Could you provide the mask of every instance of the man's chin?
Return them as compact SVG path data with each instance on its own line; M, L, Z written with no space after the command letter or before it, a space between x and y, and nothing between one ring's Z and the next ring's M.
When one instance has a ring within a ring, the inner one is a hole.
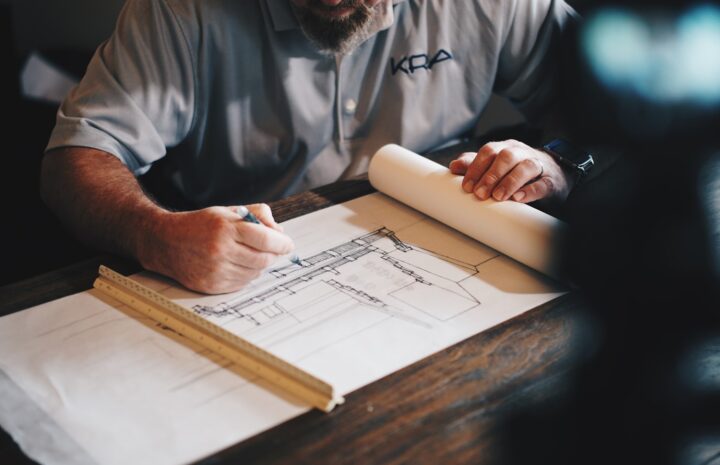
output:
M349 53L367 38L367 32L373 18L373 9L364 6L333 9L331 10L325 9L319 10L309 9L296 9L298 20L303 31L310 41L314 43L321 53L331 55Z

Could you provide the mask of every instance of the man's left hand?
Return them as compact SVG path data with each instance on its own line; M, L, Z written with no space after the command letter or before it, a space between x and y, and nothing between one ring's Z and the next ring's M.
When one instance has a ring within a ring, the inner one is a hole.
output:
M498 201L511 199L518 202L526 203L545 198L561 201L565 200L570 192L572 180L549 154L514 140L491 142L485 145L476 153L469 152L461 155L449 165L452 174L464 175L462 186L467 193L473 192L479 199L485 200L491 197Z

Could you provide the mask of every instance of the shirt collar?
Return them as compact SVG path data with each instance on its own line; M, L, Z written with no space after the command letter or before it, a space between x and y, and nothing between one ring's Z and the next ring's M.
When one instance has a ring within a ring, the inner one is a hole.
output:
M290 5L290 0L265 0L267 4L273 24L274 30L279 32L297 28L300 27ZM407 0L393 0L391 4L395 5Z

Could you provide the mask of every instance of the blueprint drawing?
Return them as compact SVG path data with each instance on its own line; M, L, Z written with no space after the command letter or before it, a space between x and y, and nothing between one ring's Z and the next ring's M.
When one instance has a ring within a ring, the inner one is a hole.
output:
M466 263L404 242L392 231L383 227L369 233L302 259L300 263L273 269L270 273L274 278L264 288L212 306L195 305L195 312L249 339L271 345L273 340L290 336L302 330L303 325L331 318L343 312L374 312L428 329L481 306L481 301L463 286L464 282L476 275L482 263ZM495 255L483 261L494 259Z

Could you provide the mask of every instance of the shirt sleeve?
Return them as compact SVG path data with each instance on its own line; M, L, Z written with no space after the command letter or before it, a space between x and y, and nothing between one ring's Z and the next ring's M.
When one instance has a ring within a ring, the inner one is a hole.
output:
M187 135L192 127L195 95L194 60L189 42L180 22L167 0L128 0L120 15L113 36L99 47L91 61L82 80L68 95L58 111L56 124L46 150L71 146L95 148L117 156L137 176L149 170L151 164L164 156L167 148L179 144Z
M509 6L505 39L502 47L494 89L495 92L507 98L531 121L539 119L549 109L556 96L558 51L562 31L567 25L568 21L575 21L579 18L572 8L561 0L514 0L506 2Z

